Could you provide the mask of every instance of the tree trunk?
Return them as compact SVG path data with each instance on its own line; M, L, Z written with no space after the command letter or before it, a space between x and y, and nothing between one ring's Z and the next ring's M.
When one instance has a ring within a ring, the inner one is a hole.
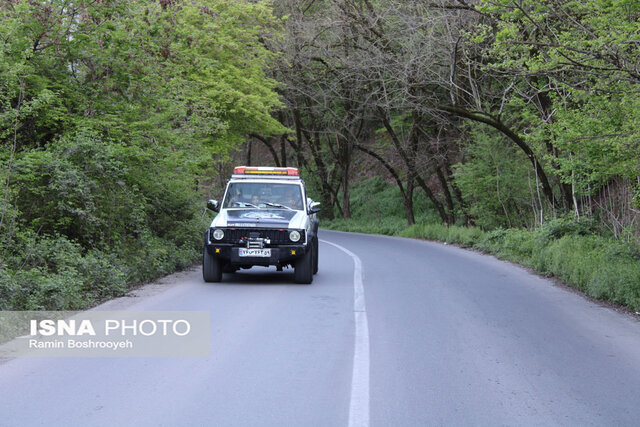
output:
M553 101L546 91L538 90L536 97L540 108L541 118L544 122L549 124L553 123L552 115L553 107ZM569 208L574 201L572 187L572 185L565 183L559 178L557 181L564 199L565 208ZM559 154L552 141L548 140L545 143L547 151L553 158L553 159L558 158ZM551 165L557 172L560 168L558 164L555 160L551 160ZM539 77L532 77L534 83L538 83ZM536 87L535 84L532 86Z
M311 132L311 135L302 128L302 123L299 112L295 109L293 110L296 133L299 137L299 153L302 149L302 136L304 136L308 143L316 167L316 171L321 182L321 192L322 204L326 207L323 211L323 216L327 219L331 220L334 219L333 209L335 200L333 196L333 192L330 184L326 166L323 159L318 150L319 150L320 140L317 132Z
M406 193L403 198L403 201L408 225L412 225L415 224L414 208L413 203L414 181L413 179L409 179L407 183L407 188Z
M398 173L382 156L367 148L356 143L353 147L369 155L375 159L390 173L397 185L401 194L408 224L412 225L415 221L413 209L413 200L412 200L414 185L407 185L407 190L405 190L403 183ZM410 189L411 195L408 195Z
M349 178L350 164L350 160L346 160L342 167L344 167L342 180L343 198L343 217L347 219L351 217L350 210L350 185Z
M280 150L281 162L282 167L287 167L286 145L286 143L287 139L285 135L282 135L281 138Z
M475 225L475 219L469 213L469 207L464 199L461 191L455 182L451 169L447 160L444 165L444 168L454 194L464 216L467 226L471 226Z
M251 162L252 152L251 154L252 148L252 141L249 137L249 139L247 139L245 155L245 165L250 166L251 166Z
M449 186L446 178L439 167L436 168L436 173L439 180L443 189L444 194L447 207L447 216L449 224L455 224L455 214L453 200L451 194L449 190Z
M411 161L403 148L384 111L380 111L382 120L385 127L390 136L394 146L407 166L411 166ZM442 204L431 190L426 184L422 177L415 173L415 179L438 211L443 223L447 225L447 216Z
M272 156L274 163L276 167L280 167L281 165L277 153L272 144L272 139L267 139L263 137L260 135L254 134L250 134L250 136L256 139L264 144L267 148Z

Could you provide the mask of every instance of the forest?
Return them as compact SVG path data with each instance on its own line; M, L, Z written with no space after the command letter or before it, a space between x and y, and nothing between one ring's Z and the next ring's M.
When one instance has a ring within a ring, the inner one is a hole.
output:
M0 5L0 310L78 309L124 293L128 288L198 262L202 248L202 235L210 219L203 202L217 195L234 164L265 164L300 167L314 198L322 202L322 220L325 227L445 240L491 252L564 279L591 296L640 309L640 3L632 0L272 0L11 0Z

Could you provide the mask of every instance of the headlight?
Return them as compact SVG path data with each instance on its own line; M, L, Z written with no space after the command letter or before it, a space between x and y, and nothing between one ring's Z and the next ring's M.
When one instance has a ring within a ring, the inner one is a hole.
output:
M220 229L216 229L213 234L214 239L219 240L221 240L224 236L224 231Z
M289 233L289 237L292 242L297 242L300 240L301 236L299 232L295 230L294 230Z

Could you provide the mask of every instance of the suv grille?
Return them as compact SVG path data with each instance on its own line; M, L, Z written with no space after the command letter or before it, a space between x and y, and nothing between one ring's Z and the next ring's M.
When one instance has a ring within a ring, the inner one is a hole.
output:
M294 243L289 238L289 230L285 229L267 229L245 228L223 228L225 234L222 240L218 241L225 243L237 243L250 237L255 238L268 238L271 245L286 244ZM305 232L300 229L301 239L297 243L305 242ZM213 227L210 231L210 241L215 242L217 241L213 238Z

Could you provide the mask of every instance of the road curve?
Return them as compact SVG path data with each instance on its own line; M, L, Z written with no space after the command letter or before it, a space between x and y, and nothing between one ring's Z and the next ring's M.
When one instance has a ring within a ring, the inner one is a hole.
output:
M172 287L128 304L128 310L208 310L211 318L211 358L15 359L0 365L0 426L85 426L266 425L343 426L362 423L376 426L441 425L638 425L640 410L640 323L632 318L586 300L516 266L480 254L432 242L320 230L320 270L312 285L293 285L291 270L255 268L235 275L225 275L221 284L204 284L198 269L179 275ZM362 301L360 305L354 268L354 257L361 261ZM366 319L366 329L357 319Z

